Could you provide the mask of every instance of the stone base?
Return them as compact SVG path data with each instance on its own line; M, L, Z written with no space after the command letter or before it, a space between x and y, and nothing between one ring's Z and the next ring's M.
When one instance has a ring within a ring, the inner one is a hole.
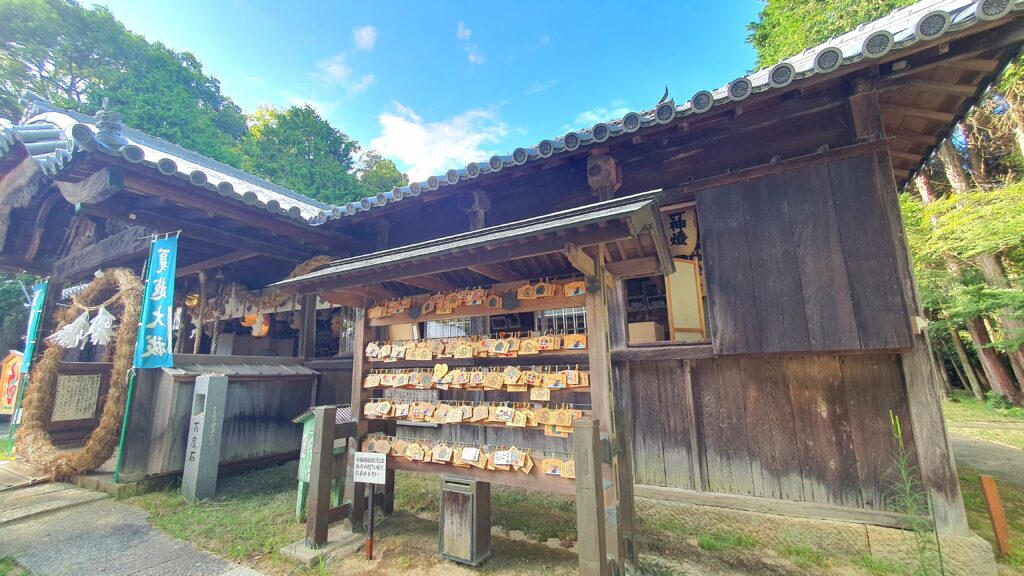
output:
M808 546L829 557L852 561L868 555L896 563L906 562L913 558L914 533L904 530L844 521L801 518L641 497L636 499L637 516L640 524L669 530L682 538L701 532L735 532L747 534L766 546L777 549L795 545ZM950 576L996 576L997 570L993 550L989 543L974 533L963 536L941 535L940 542L945 573Z
M280 550L282 556L286 559L307 567L312 566L332 556L346 556L356 553L364 544L367 535L360 533L354 533L342 523L328 530L328 541L322 548L312 549L307 547L304 539L286 546Z

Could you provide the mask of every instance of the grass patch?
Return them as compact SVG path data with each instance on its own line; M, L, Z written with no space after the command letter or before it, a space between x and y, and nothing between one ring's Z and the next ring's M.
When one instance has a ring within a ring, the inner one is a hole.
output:
M972 393L959 390L955 390L952 399L943 400L942 407L947 421L951 423L964 422L977 422L1010 423L1024 424L1024 410L1017 408L1007 407L997 402L980 401L975 398Z
M807 544L798 543L796 544L784 544L779 548L779 552L793 563L797 567L805 569L819 567L825 567L828 563L827 556L817 549Z
M710 551L721 551L739 548L752 548L757 544L756 540L750 536L744 533L728 531L711 531L698 534L697 538L698 544L702 549Z
M644 576L683 576L685 572L680 571L657 559L647 558L642 557L639 560L640 575Z
M531 539L542 541L551 538L562 540L574 540L576 536L576 518L575 503L571 498L492 484L491 495L491 524L502 526L507 529L524 531ZM398 471L396 475L396 508L434 519L438 516L440 478L435 475Z
M140 507L148 511L153 524L171 536L189 541L219 556L250 565L265 562L280 563L279 549L301 538L304 533L304 526L295 522L294 516L297 462L219 480L217 496L213 499L194 504L185 500L173 485L162 491L127 498L126 502Z
M10 556L0 557L0 576L29 576L30 572L19 564Z
M878 558L869 554L865 554L852 560L852 564L860 568L872 576L901 576L906 573L905 567L895 562L889 560Z
M1004 557L997 557L997 562L1020 569L1024 567L1024 549L1021 545L1019 535L1024 534L1024 489L1008 482L1001 482L998 487L1011 535L1011 553ZM963 466L958 466L960 483L970 529L992 544L995 551L995 540L991 524L978 479L979 471ZM1014 535L1018 535L1015 543Z

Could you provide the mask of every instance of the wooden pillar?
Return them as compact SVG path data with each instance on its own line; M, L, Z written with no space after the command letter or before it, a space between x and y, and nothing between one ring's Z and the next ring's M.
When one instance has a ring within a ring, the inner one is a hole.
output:
M587 172L588 184L594 194L602 201L614 198L615 193L621 186L621 170L613 158L608 154L608 148L594 148L587 160Z
M316 318L317 312L316 308L317 298L316 294L302 295L301 306L301 311L302 317L299 338L299 356L306 360L310 360L314 358L315 354L316 330Z
M635 565L635 548L632 531L633 518L632 473L628 450L622 443L628 440L628 433L620 434L617 416L620 411L614 408L615 395L611 357L611 333L609 322L608 285L603 248L594 258L594 275L587 277L587 292L585 299L588 339L588 349L591 384L592 408L595 419L599 420L602 445L608 446L602 458L603 477L606 485L604 496L607 546L609 555L621 563Z
M874 88L873 77L861 77L854 80L853 94L848 101L851 124L855 137L858 142L870 141L885 138L884 126L879 106L877 94Z
M490 209L491 203L489 198L485 191L481 189L473 189L462 194L458 197L457 202L458 208L467 214L469 221L469 230L478 230L486 227L485 220L486 212Z
M634 568L638 567L638 556L636 548L636 534L634 500L634 453L634 437L632 391L628 363L618 365L612 364L611 377L611 384L614 401L616 447L616 481L620 488L619 518L624 540L624 561L629 562ZM626 292L624 282L616 278L613 285L606 292L610 349L624 348L628 346L628 315L626 305Z
M576 502L577 520L578 572L581 576L609 576L611 572L607 558L605 515L605 506L603 494L602 459L602 446L599 433L600 423L587 417L574 423L573 439L574 443L574 451L573 456L576 463Z
M937 532L945 534L966 535L969 531L951 444L949 440L942 411L940 387L935 384L938 377L927 330L913 330L912 347L900 354L909 412L922 484L929 494ZM885 211L893 242L898 274L911 321L923 315L919 294L913 275L909 248L906 240L890 161L887 153L877 155L875 187Z
M351 402L352 417L357 420L356 437L356 444L348 453L349 480L345 484L345 501L350 502L349 516L353 533L363 531L363 525L365 509L365 484L352 481L350 474L354 466L354 453L360 449L362 438L369 432L369 422L362 414L362 407L365 401L369 399L371 392L363 390L364 371L367 369L364 351L366 345L369 328L369 320L366 314L366 304L365 299L363 305L354 309L354 317L355 325L353 341L353 352Z
M357 421L356 434L357 442L355 448L348 451L348 470L352 470L354 462L354 454L360 447L363 437L372 432L383 432L392 435L396 433L397 423L393 421L371 420L364 418L361 411L363 405L372 395L372 391L363 389L362 385L364 376L371 368L364 354L365 347L372 337L372 332L366 312L368 302L364 299L362 306L355 308L353 347L351 410L354 417ZM349 480L345 486L345 501L350 502L349 516L353 533L362 531L366 507L365 484ZM395 470L390 468L386 471L386 483L382 494L383 504L383 514L392 514L394 505Z

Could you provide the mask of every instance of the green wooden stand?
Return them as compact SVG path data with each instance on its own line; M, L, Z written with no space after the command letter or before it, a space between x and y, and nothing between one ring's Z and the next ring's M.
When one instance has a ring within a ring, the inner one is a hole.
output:
M312 449L314 436L315 420L314 413L310 410L295 418L293 422L303 425L302 437L298 470L298 479L297 498L295 512L297 522L302 523L306 518L306 506L309 489L312 460ZM344 487L345 480L343 476L332 481L330 503L331 507L336 507L340 505ZM343 455L346 450L340 447L333 450L335 456Z

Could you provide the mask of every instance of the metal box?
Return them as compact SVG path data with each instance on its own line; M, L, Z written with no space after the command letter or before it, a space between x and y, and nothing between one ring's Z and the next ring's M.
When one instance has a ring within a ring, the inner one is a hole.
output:
M479 566L490 554L490 484L470 478L444 475L441 482L440 502L439 553L441 557L473 566Z

